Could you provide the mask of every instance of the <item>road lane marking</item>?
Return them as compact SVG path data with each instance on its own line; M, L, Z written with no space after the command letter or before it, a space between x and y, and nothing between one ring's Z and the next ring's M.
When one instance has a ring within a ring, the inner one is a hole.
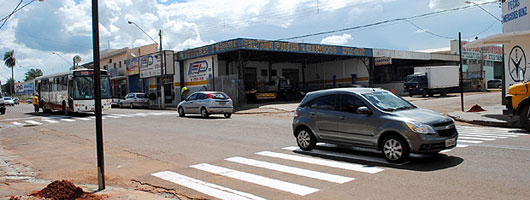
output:
M368 173L372 174L380 172L385 169L374 167L370 167L362 165L342 162L326 160L324 159L314 158L301 156L278 153L267 151L262 151L255 154L259 155L289 160L306 163L325 166L330 167L343 169L355 171Z
M496 140L495 139L489 138L480 138L480 136L475 137L459 136L459 139L463 139L476 140L492 141Z
M199 164L190 166L190 167L204 171L232 178L239 180L244 181L263 186L279 190L303 196L319 191L318 189L296 184L274 179L269 178L244 172L234 170L222 167L212 165L205 163Z
M71 119L61 119L62 121L71 122L75 122L75 120Z
M458 142L469 143L478 144L484 142L482 141L478 141L468 140L464 140L458 139Z
M114 119L121 118L120 116L110 115L106 115L105 117L112 118L116 118Z
M87 121L92 120L90 118L86 118L77 117L73 118L77 120Z
M521 136L527 135L529 134L527 134L519 133L503 131L498 131L490 130L492 131L480 130L461 130L458 132L462 133L466 133L483 134L503 135Z
M345 183L356 179L347 177L310 170L293 167L272 163L239 157L232 157L225 160L251 166L263 168L282 172L316 179L337 183Z
M167 171L160 172L154 173L151 175L154 176L194 190L205 194L219 199L242 200L265 200L264 198L250 194L238 191L228 188L224 187L214 184L205 182L173 172Z
M408 163L409 162L397 163L391 163L387 161L383 158L370 156L358 155L353 154L336 152L324 150L314 149L311 151L306 152L312 155L329 156L333 157L350 159L351 160L359 160L378 163L386 164L399 165L403 165ZM304 151L298 148L292 151L304 152L306 151ZM333 148L337 148L335 145ZM375 152L379 154L381 153L379 152ZM327 146L329 145L324 145Z
M459 134L459 137L464 136L476 137L489 138L501 139L505 139L509 137L501 136L492 136L488 135L472 134ZM513 136L516 137L518 136Z
M457 146L455 147L460 148L464 148L469 146L470 145L461 144L457 144Z
M46 119L41 120L49 123L60 123L58 121Z
M43 123L32 120L26 120L25 122L35 125L39 125Z
M494 134L490 133L486 134L482 133L463 133L458 135L475 135L488 136L503 137L520 137L516 135L498 134Z
M12 124L18 126L22 126L27 125L22 123L16 122L12 122Z

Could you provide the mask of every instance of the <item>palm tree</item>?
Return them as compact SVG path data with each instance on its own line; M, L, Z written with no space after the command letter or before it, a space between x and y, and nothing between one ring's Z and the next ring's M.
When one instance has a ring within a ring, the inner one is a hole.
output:
M14 56L14 50L10 50L12 51L7 51L4 55L4 64L9 68L11 68L12 72L12 80L14 80L14 67L16 64L16 60ZM13 95L14 87L14 85L13 84L10 88L10 94Z

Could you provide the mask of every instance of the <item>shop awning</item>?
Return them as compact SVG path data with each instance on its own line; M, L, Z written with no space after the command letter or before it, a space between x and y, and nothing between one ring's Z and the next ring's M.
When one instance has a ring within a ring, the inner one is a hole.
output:
M474 48L484 46L499 44L507 44L514 43L517 41L530 40L530 30L526 30L528 31L519 31L507 33L498 34L494 35L468 43L463 46L465 48Z

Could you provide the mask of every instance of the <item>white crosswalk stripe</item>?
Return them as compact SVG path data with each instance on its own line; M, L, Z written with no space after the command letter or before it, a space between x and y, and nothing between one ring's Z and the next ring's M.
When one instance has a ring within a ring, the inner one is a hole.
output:
M35 125L39 125L43 123L32 120L26 120L25 122Z
M239 180L244 181L263 186L295 194L302 196L310 194L320 190L306 186L301 185L278 180L265 177L244 172L239 171L217 166L204 163L201 164L189 166L196 169L197 169L215 174L224 176Z
M478 144L484 142L482 141L468 140L463 140L459 139L458 142L467 143Z
M496 139L488 138L473 137L469 137L463 136L461 137L459 137L459 139L470 140L477 140L492 141Z
M385 169L374 167L370 167L358 164L354 164L350 163L334 161L330 160L315 158L303 156L294 155L279 153L267 151L262 151L255 154L264 156L277 158L294 161L300 162L320 165L330 167L343 169L361 172L373 174L383 171Z
M213 184L205 182L182 175L174 172L166 171L154 173L152 175L159 178L166 180L191 189L201 192L205 194L219 199L234 200L265 200L265 199L254 195L234 190L228 188Z
M92 119L88 118L75 117L74 119L79 120L85 121L89 121Z
M46 119L41 120L49 123L60 123L58 121Z
M311 178L318 179L331 182L339 183L343 183L348 182L354 180L354 178L347 177L320 172L304 169L293 167L272 163L239 157L232 157L224 160L252 166L257 167L288 173Z
M66 119L61 119L61 121L71 122L75 122L75 120L71 119L70 119L64 118Z
M13 125L20 126L24 126L25 124L17 122L12 122Z

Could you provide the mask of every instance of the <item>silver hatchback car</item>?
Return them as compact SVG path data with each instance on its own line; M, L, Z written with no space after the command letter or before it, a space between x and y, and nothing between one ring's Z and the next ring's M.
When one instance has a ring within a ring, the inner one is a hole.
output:
M187 114L201 114L202 117L205 118L212 114L223 114L225 118L230 118L233 112L233 105L232 101L228 95L223 92L217 91L200 91L192 94L187 98L183 101L178 104L178 113L180 117L184 117Z
M336 144L344 144L371 148L379 150L387 161L397 163L407 160L410 153L436 154L442 150L454 148L457 142L458 133L453 120L436 112L420 108L386 90L371 88L341 88L312 92L308 93L298 107L292 124L295 137L298 145L302 150L309 151L315 147L317 142Z

